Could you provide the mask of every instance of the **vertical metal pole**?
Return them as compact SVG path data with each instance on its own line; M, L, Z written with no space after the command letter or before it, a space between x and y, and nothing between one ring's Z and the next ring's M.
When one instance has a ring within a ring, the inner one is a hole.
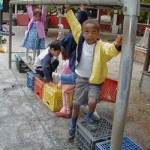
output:
M15 15L17 15L17 5L15 5Z
M9 54L8 52L9 56L9 69L11 69L11 65L12 59L11 60L12 50L12 6L13 5L9 4Z
M59 29L58 30L58 35L57 39L60 40L62 40L64 37L64 27L62 23L62 10L63 6L58 6L57 8L58 16L57 14L59 24L58 25Z
M0 31L3 31L2 25L3 23L2 24L3 20L3 9L0 9Z
M135 42L137 25L137 16L135 15L131 16L125 16L124 19L123 41L122 46L121 59L119 80L119 84L117 98L115 110L113 125L111 140L111 145L110 150L121 150L122 141L125 124L126 115L128 102L129 93L131 80L133 63L133 58Z
M3 22L2 24L3 20L3 0L0 0L0 31L4 30L3 29L2 26Z

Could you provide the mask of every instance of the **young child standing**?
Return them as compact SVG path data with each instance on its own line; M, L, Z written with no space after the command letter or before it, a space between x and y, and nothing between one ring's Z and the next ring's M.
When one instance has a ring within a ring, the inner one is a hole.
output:
M27 13L29 17L30 20L28 24L27 31L26 30L24 40L22 46L22 47L26 48L26 58L28 63L30 63L29 56L29 51L30 49L33 50L33 54L32 63L34 63L36 55L37 52L37 57L40 53L40 49L45 49L45 33L44 26L46 19L46 9L45 5L42 5L42 10L38 9L37 8L32 11L32 7L31 5L27 5L26 7L27 9Z
M80 107L80 105L84 105L87 104L88 106L88 111L86 116L85 119L88 125L90 130L96 130L95 121L94 123L93 114L94 113L96 106L98 100L99 102L100 96L101 86L105 79L107 75L108 71L107 65L106 63L114 57L118 55L122 41L122 37L117 37L117 38L114 43L111 44L98 40L100 28L99 27L99 23L96 21L91 19L85 21L82 25L82 29L74 14L72 10L71 9L70 5L65 5L67 12L66 17L69 24L75 40L78 46L76 52L77 53L76 58L76 67L75 72L77 76L76 80L76 84L73 104L73 108L71 121L69 129L69 135L68 140L72 140L75 136L76 124L78 118Z
M59 64L59 62L58 57L61 51L61 49L60 42L56 40L57 41L54 41L50 44L47 46L46 50L43 51L36 59L34 63L33 67L35 70L37 74L39 74L40 77L46 80L46 82L50 82L52 79L52 72L54 72L58 66Z
M57 117L59 117L70 118L71 116L71 112L69 104L69 93L73 92L75 88L75 85L71 84L73 85L67 85L62 91L63 102L63 106L60 111L55 113ZM62 55L62 59L65 60L64 65L63 63L63 68L61 72L62 73L67 74L71 74L72 72L69 68L69 62L68 55L64 49L61 50ZM59 83L57 85L58 88L61 88L62 84L60 80Z

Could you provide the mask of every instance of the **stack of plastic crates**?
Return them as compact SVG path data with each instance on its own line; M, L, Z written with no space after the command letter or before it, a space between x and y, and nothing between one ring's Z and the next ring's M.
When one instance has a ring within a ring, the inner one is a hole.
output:
M84 121L80 123L77 123L77 127L75 139L75 144L77 149L84 150L94 150L95 144L103 141L109 140L111 137L112 126L106 119L102 118L101 118L96 122L97 130L94 132L90 131L88 127L88 124Z
M21 60L21 57L24 57L26 55L23 53L16 53L15 55L16 67L19 73L25 73L29 71L30 70L26 64Z
M30 72L27 72L27 86L33 93L34 91L34 81L35 75L32 71L28 71Z
M57 85L50 83L49 84L45 84L44 86L43 97L43 102L50 110L54 112L58 111L62 108L63 104L62 93L62 89L57 88ZM69 103L71 108L72 108L73 98L74 91L73 93L72 91L69 95Z
M37 77L35 77L34 80L34 93L38 99L39 98L41 101L43 98L43 91L45 82L41 80Z
M144 150L141 148L130 139L127 137L123 137L123 141L122 145L121 150ZM110 140L107 141L98 143L97 143L94 150L110 150Z
M117 88L118 82L114 80L107 78L106 79L104 83L103 82L101 93L101 98L100 96L101 101L103 101L115 103L116 101L117 92Z

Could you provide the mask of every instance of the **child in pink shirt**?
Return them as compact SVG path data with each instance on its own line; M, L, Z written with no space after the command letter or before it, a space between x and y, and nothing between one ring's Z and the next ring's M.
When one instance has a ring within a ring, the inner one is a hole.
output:
M69 118L71 117L71 112L69 104L69 93L74 91L75 87L75 85L67 85L62 91L63 102L63 106L61 110L60 111L55 113L56 115L56 116L60 117ZM65 60L64 65L63 63L63 68L61 73L66 74L71 74L72 72L69 68L69 61L67 53L63 50L62 51L62 59ZM62 85L60 80L59 83L57 85L58 88L61 88Z
M26 5L27 10L27 14L28 14L30 20L28 24L27 31L26 29L25 36L23 42L22 47L26 48L26 58L28 63L31 63L29 57L29 50L31 49L33 51L33 55L32 62L34 65L35 58L37 52L37 57L40 53L40 50L43 49L45 49L45 31L44 26L46 19L46 14L47 14L46 10L46 6L44 5L42 5L42 9L35 8L37 9L32 10L32 6L30 5Z

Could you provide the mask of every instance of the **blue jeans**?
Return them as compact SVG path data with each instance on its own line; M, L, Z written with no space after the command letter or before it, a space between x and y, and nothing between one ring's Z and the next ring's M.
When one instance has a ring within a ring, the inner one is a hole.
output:
M76 82L77 74L75 73L71 73L73 74L61 74L61 83L64 84L75 84Z

